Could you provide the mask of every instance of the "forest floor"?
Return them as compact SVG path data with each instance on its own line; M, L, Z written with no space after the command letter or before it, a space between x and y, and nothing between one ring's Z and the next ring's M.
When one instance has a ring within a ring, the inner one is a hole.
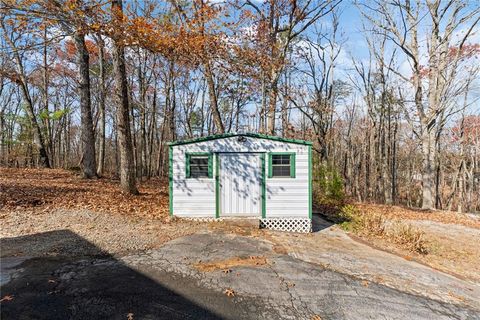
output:
M1 258L4 265L20 263L26 259L47 259L44 263L63 263L69 259L77 260L81 257L108 256L120 261L132 260L127 265L134 266L140 259L146 274L152 267L150 259L153 255L161 253L162 258L156 262L158 266L176 274L182 273L188 264L188 275L206 279L209 273L230 273L231 269L250 270L254 282L266 274L257 274L261 268L273 268L273 262L285 268L294 264L305 269L305 278L312 275L307 269L318 270L318 279L310 279L306 282L316 281L321 288L330 282L320 282L328 270L338 285L348 280L343 275L350 277L356 292L373 290L369 308L365 308L365 318L373 311L380 312L382 308L374 307L379 295L388 294L387 301L393 301L401 296L413 306L416 294L425 297L425 307L433 301L440 303L439 310L448 305L463 306L479 311L480 305L476 298L480 293L480 248L477 243L480 238L480 220L472 216L440 211L424 212L389 206L367 205L356 205L360 211L383 215L387 221L401 221L421 231L427 253L417 253L384 237L346 231L341 226L328 221L318 215L314 216L314 234L285 233L229 224L225 222L205 223L172 219L168 215L168 190L164 181L153 180L139 185L141 196L131 196L120 193L117 181L109 179L83 180L73 172L62 170L0 169L0 218ZM237 281L228 280L227 284L236 290L236 295L255 299L259 293ZM250 256L237 256L242 244L248 243ZM333 299L334 293L325 288L317 294L325 294ZM217 243L231 243L229 249L217 247ZM283 280L281 287L292 293L288 283ZM307 291L297 292L304 299L312 293ZM197 235L201 235L197 243L190 241ZM396 310L400 316L408 310ZM447 313L455 314L459 309L452 310ZM345 305L344 313L351 309ZM274 305L268 310L277 310ZM278 273L287 271L279 268ZM334 289L339 292L345 287ZM314 306L319 301L311 301ZM346 303L345 297L339 296Z
M195 232L204 225L200 223L171 219L168 213L168 186L163 181L153 180L139 184L140 195L133 196L120 192L119 181L105 178L93 180L82 179L74 172L57 169L24 169L0 168L0 221L2 225L0 237L14 237L60 230L69 230L87 239L104 251L114 254L135 250L143 250L156 247L172 239ZM48 255L75 254L82 249L60 239L56 241L38 243L47 247L39 251ZM2 247L2 255L29 255L39 250L34 246L12 247ZM20 247L22 252L17 252Z
M0 220L2 225L0 237L14 237L57 230L70 230L87 239L106 252L117 254L134 250L143 250L155 248L170 240L207 228L213 230L226 230L231 233L246 234L261 237L268 237L270 233L265 230L257 230L220 223L203 223L169 218L168 210L168 187L166 182L153 179L139 185L140 196L132 196L120 192L118 181L106 178L94 180L81 179L75 172L62 170L0 168ZM387 238L366 233L347 232L351 237L377 248L396 254L408 260L413 260L459 277L480 282L480 272L477 267L480 263L480 248L477 243L480 238L480 219L470 215L441 211L426 212L394 206L367 204L355 204L359 211L374 215L381 215L387 223L400 221L420 231L428 253L422 254L391 241ZM41 251L53 255L71 251L67 244L60 240L48 243L51 247ZM22 248L22 252L16 252L14 248L2 248L2 255L28 254L38 249L30 246Z

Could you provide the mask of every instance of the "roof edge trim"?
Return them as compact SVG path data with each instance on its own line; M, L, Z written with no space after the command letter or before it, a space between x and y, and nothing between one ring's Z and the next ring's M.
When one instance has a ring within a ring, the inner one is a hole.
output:
M278 141L289 143L299 144L304 145L312 145L311 141L292 139L273 136L257 133L227 133L223 134L219 134L202 137L185 140L179 141L169 142L168 145L173 146L189 144L220 139L241 136Z

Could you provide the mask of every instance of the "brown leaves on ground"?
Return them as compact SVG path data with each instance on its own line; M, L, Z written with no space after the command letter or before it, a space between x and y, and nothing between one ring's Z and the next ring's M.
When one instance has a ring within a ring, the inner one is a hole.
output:
M480 221L468 215L442 211L418 211L399 207L369 204L358 204L343 207L343 213L347 219L340 225L345 229L352 232L354 239L397 254L409 261L416 261L463 279L468 279L479 282L480 277L478 267L480 260L478 241L480 233Z
M199 262L193 265L193 267L202 272L212 272L218 270L226 270L234 267L243 266L261 266L267 264L267 259L263 256L251 256L249 257L233 257L225 260L205 262Z
M356 203L355 206L361 211L366 213L379 214L385 218L399 220L425 220L434 221L447 224L457 224L473 228L480 229L480 219L473 219L467 215L449 211L430 211L418 210L396 206Z
M380 238L390 243L395 244L409 251L421 254L428 254L429 241L426 239L425 232L417 228L406 222L394 219L388 220L383 214L372 211L368 212L350 208L348 211L348 222L344 222L342 226L360 236L372 240L372 238Z
M233 289L229 288L225 290L224 293L226 295L229 297L234 297L235 295L235 291Z
M8 295L4 296L1 300L0 298L0 304L1 302L12 301L13 299L13 295Z
M0 168L0 208L6 209L31 208L38 212L61 208L70 209L85 209L94 211L133 215L147 218L164 219L168 218L168 183L156 179L140 184L139 189L141 195L135 196L122 193L119 187L119 181L106 178L87 180L70 171L59 169L32 169Z

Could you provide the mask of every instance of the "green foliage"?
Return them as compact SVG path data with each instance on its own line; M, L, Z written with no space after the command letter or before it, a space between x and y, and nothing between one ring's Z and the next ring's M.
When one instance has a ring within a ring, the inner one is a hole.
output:
M54 120L59 120L65 115L69 113L69 109L67 108L65 109L61 109L53 112L49 112L46 110L42 110L39 115L42 120L47 120L45 119Z
M203 124L202 121L202 117L200 112L195 110L191 112L190 115L189 119L190 125L193 129L194 130L200 129L201 128Z
M355 217L358 216L358 210L354 205L348 204L344 206L343 206L336 212L335 221L339 222L341 227L345 230L348 231L352 231L352 230L354 226Z
M317 201L322 204L335 205L340 205L344 203L345 197L343 180L338 172L335 167L323 164L319 164L315 172L316 188L315 192L317 197Z
M40 119L45 120L50 118L49 115L49 114L48 110L42 110L39 115Z
M52 120L59 120L65 115L69 113L69 110L67 109L62 109L60 110L54 111L50 116Z

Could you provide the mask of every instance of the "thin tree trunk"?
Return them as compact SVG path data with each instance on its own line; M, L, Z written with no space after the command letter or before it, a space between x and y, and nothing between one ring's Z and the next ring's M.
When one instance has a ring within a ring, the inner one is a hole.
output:
M52 136L51 125L49 115L49 104L48 87L49 81L47 55L47 33L48 31L46 27L44 30L44 36L43 59L43 104L45 116L44 119L45 131L45 143L49 157L51 166L55 168L55 163L54 158Z
M147 115L146 117L147 101L146 87L147 85L146 80L144 76L145 70L142 70L142 63L139 63L137 70L138 76L140 100L140 122L139 127L140 131L139 134L140 136L138 149L139 155L137 158L137 175L142 179L146 174L146 167L147 159L146 161L147 153L147 147L146 142L147 140L146 135Z
M43 135L40 127L37 121L34 111L34 107L33 103L28 87L27 83L27 79L25 75L25 71L20 57L17 49L15 45L8 36L5 28L3 24L3 18L1 24L4 37L6 41L11 46L14 57L19 78L19 84L26 103L26 108L25 108L29 121L33 128L33 139L39 153L39 166L47 168L50 168L50 164L48 155L46 149Z
M267 116L268 128L267 130L268 134L273 135L275 134L275 122L276 106L278 94L278 81L274 79L271 83L271 86L269 94L269 105L268 112ZM276 78L276 75L273 76Z
M221 118L220 112L218 107L218 103L213 76L209 60L204 64L205 70L205 74L207 82L209 95L210 105L212 114L216 129L218 133L225 133L225 128Z
M266 73L262 72L262 83L261 87L262 95L261 105L259 115L259 132L263 134L266 130L265 121L265 115L267 96L267 92L265 74Z
M105 111L106 89L106 84L105 80L106 76L105 55L105 44L103 39L101 35L98 35L97 40L99 59L99 111L99 121L100 121L98 134L99 142L98 158L97 175L102 176L104 172L105 162L105 136L106 122Z

